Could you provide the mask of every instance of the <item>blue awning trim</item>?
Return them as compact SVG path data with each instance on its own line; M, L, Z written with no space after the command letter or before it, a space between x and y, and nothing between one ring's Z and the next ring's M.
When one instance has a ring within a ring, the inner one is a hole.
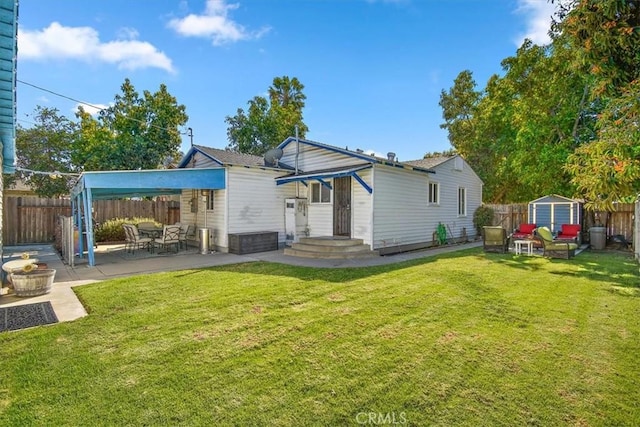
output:
M289 175L277 178L276 179L276 184L281 185L293 182L301 182L305 185L307 185L307 181L317 181L331 189L331 185L323 180L344 177L353 177L370 195L374 190L356 173L362 170L372 168L373 164L364 165L343 169L327 171L319 171L296 175Z
M225 168L220 168L184 169L149 170L115 171L85 172L80 177L78 182L72 190L72 197L75 197L87 189L91 190L94 199L114 199L128 197L135 197L154 196L166 194L180 194L183 189L225 189Z
M373 190L357 173L355 173L351 176L359 183L360 183L363 188L370 194L372 194Z
M322 185L326 187L330 190L332 190L332 186L328 183L322 179L320 178L315 179L322 184Z

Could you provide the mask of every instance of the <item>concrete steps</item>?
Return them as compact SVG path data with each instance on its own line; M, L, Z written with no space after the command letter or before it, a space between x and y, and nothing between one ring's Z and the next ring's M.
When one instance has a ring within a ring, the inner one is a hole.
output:
M369 245L365 245L362 239L351 239L344 237L332 236L330 237L311 237L301 238L299 242L293 243L291 248L284 248L284 254L297 257L325 259L344 259L367 258L374 257L379 255L377 251L372 251Z

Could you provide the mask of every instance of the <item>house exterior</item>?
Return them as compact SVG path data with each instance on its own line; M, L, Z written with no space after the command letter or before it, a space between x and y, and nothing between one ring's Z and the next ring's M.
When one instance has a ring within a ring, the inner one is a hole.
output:
M3 186L2 173L15 173L15 129L16 107L16 80L17 46L17 32L18 4L17 0L1 0L0 5L0 253L2 253L3 244L2 240L3 208Z
M284 218L284 209L285 199L294 195L291 188L278 188L275 184L275 179L284 173L280 168L266 167L262 157L194 145L181 161L178 168L198 168L219 169L224 172L224 188L204 190L184 189L180 197L181 213L181 223L194 224L198 228L206 228L210 230L210 239L209 246L219 251L227 252L229 247L228 234L270 231L278 232L279 244L283 246L285 241Z
M435 233L440 223L447 229L449 239L464 239L474 236L473 214L482 201L482 181L461 156L431 158L408 162L397 162L394 155L386 159L309 140L289 138L262 158L194 145L178 167L225 168L226 188L205 193L183 190L181 221L212 229L212 245L222 251L228 250L228 234L277 230L280 245L297 241L300 237L341 236L359 239L382 254L427 247L435 244Z

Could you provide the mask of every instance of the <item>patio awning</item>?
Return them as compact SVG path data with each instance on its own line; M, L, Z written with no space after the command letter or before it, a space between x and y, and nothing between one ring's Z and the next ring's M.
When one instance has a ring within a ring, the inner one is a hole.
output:
M90 267L95 265L94 249L93 221L91 215L86 215L83 222L80 212L91 212L92 201L103 199L116 199L136 197L148 197L172 194L180 194L183 189L204 189L209 190L226 189L225 179L226 173L224 167L219 168L148 170L116 171L102 171L84 172L81 176L71 192L73 206L77 207L74 211L76 227L80 228L84 222L88 255ZM83 242L80 238L80 253L83 249Z
M72 190L72 197L76 197L84 191L90 190L92 199L113 199L135 197L147 197L170 194L180 194L183 189L225 189L225 173L224 168L210 168L208 169L177 169L155 170L111 171L102 171L84 172L80 177L78 182Z
M351 166L347 168L337 168L313 171L313 172L298 174L290 174L282 177L276 178L276 184L281 185L293 182L301 182L306 185L308 181L317 181L326 187L331 188L331 186L325 179L337 178L350 176L360 183L360 184L370 195L374 190L356 173L362 170L368 169L374 166L370 163L361 165Z

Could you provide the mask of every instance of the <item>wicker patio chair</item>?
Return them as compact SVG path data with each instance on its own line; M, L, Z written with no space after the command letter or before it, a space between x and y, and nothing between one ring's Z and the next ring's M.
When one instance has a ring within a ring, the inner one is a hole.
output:
M488 252L495 252L506 253L508 250L508 239L506 231L503 227L499 226L483 226L483 249Z
M542 242L544 251L542 256L553 258L557 258L568 259L575 256L575 252L578 247L576 243L561 241L557 241L553 239L553 234L549 228L544 226L536 228L536 233Z

